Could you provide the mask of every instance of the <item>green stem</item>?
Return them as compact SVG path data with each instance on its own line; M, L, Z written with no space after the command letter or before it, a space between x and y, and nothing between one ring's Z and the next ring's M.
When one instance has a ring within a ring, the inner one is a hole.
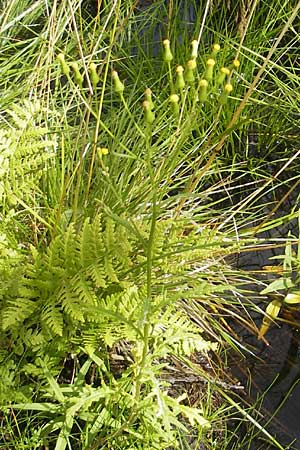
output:
M170 90L171 94L175 93L175 89L173 79L171 64L170 62L167 62L168 66L168 71L170 86Z
M152 215L148 243L146 253L147 258L146 281L146 298L144 304L144 320L145 322L143 328L143 348L135 380L135 386L134 405L130 415L126 422L114 433L107 437L96 440L92 445L88 447L88 450L92 450L105 443L111 441L118 436L133 423L136 418L137 417L142 386L142 379L149 350L150 323L148 319L151 305L152 289L152 277L153 255L153 245L155 234L155 228L157 215L156 198L156 192L154 176L152 166L151 129L151 125L148 124L145 137L146 139L146 148L147 152L146 161L148 171L153 192L152 209Z
M151 309L152 287L152 277L153 255L153 247L157 214L156 201L156 192L154 176L152 165L151 131L151 126L148 125L146 133L147 166L149 174L151 186L153 192L152 209L152 214L151 223L148 242L146 255L147 257L146 284L146 297L144 303L144 316L143 339L143 349L138 372L136 379L135 404L138 405L141 391L141 381L146 362L147 355L149 351L149 335L150 331L149 314Z
M97 145L98 137L100 131L101 125L102 106L103 107L105 89L108 75L109 65L111 57L112 49L113 45L115 41L115 37L117 29L117 25L119 17L120 1L116 5L115 18L111 34L111 44L109 47L108 52L106 58L107 63L106 64L104 72L103 86L100 99L99 105L96 110L97 111L96 126L94 134L92 152L90 165L88 174L87 185L85 194L84 205L87 206L87 204L91 183L95 161L97 149Z

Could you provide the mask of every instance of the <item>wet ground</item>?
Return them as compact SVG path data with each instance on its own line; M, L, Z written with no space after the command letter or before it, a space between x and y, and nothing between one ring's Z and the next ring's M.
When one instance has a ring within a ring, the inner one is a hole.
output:
M232 369L234 374L248 389L249 396L252 402L257 403L262 414L259 419L259 423L266 426L267 430L286 448L300 450L300 336L299 331L291 330L288 325L284 325L280 328L272 330L267 335L270 345L255 341L256 337L245 338L255 351L256 356L245 359L235 359ZM262 443L263 433L253 441L253 449L262 449L271 448Z
M265 337L266 341L258 340L256 336L242 328L236 331L241 337L242 343L248 347L253 354L243 358L235 357L231 368L234 374L248 389L248 393L252 402L258 402L262 415L259 419L259 423L266 426L267 430L275 437L285 449L300 449L300 311L294 315L299 326L292 326L285 322L288 317L271 326ZM259 254L244 255L241 264L250 271L259 269L270 263L270 259L275 253L282 254L285 249L279 249L257 253ZM277 447L268 447L262 439L264 434L260 434L252 443L251 450L270 449ZM258 287L254 287L253 301L264 310L269 300L261 301L255 291ZM285 238L289 229L294 228L293 232L297 235L297 224L290 223L284 231ZM255 321L259 327L262 319L260 315L256 314ZM269 236L274 239L274 232Z

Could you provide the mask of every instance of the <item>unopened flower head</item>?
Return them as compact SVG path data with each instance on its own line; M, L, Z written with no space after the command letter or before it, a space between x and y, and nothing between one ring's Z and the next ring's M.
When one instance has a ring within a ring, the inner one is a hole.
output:
M166 38L163 42L164 50L163 58L165 62L171 62L173 60L173 56L171 51L170 48L170 41L167 39Z
M213 46L212 50L214 51L212 52L219 52L221 47L220 46L219 44L215 43Z
M217 54L220 50L220 45L216 43L214 45L213 43L211 54L211 58L215 58L217 55Z
M100 79L97 73L97 68L96 64L92 62L89 66L90 76L91 82L94 88L95 90Z
M197 66L197 65L196 61L192 59L187 62L187 67L185 73L185 81L187 81L189 83L193 83L195 79L194 73L193 73Z
M232 93L233 88L232 84L228 83L226 85L225 83L224 90L225 92L229 94L231 91Z
M65 57L63 53L59 53L57 56L57 58L59 61L60 62L65 61Z
M183 75L184 69L180 64L176 69L176 82L175 84L177 89L182 90L185 86L184 76Z
M228 68L224 67L223 66L220 70L217 80L217 85L219 85L223 84L224 81L227 75L228 77L230 74L230 70Z
M224 67L223 66L220 70L220 72L224 74L226 76L228 76L230 74L230 70L228 68Z
M106 155L109 153L109 149L105 147L99 147L98 146L97 151L99 155L99 156Z
M123 93L124 89L124 84L120 81L119 77L118 72L114 70L112 73L112 77L114 82L114 88L115 92L121 95Z
M209 58L206 62L206 67L205 78L207 81L211 81L213 77L213 68L215 64L215 60L213 58Z
M150 88L146 88L145 93L145 100L149 102L151 110L152 108L153 110L154 106L152 99L152 92Z
M170 103L172 104L173 112L174 115L177 116L179 115L179 97L178 95L174 93L175 94L171 94L169 98Z
M63 53L59 53L61 54L58 54L57 58L61 66L61 67L63 74L68 75L70 71L69 67L65 60L65 57Z
M236 68L238 68L240 65L240 61L238 59L234 59L232 63L232 65Z
M228 84L225 84L224 89L222 93L219 98L219 102L221 105L225 105L227 103L228 97L230 93L233 89L233 87L230 83L226 83Z
M187 63L187 65L188 69L193 70L197 67L197 64L195 60L189 60Z
M199 101L203 103L204 102L207 100L207 93L208 81L205 79L201 79L199 83L199 95L198 97Z
M83 76L80 72L79 67L77 63L78 62L72 62L70 65L74 73L74 78L75 82L80 86L78 87L82 87L83 81Z
M209 58L206 63L208 67L213 67L215 64L215 60L211 58Z
M191 43L192 47L191 57L192 59L196 59L198 55L198 42L197 40L193 40Z
M143 106L145 114L145 119L146 123L151 124L154 122L155 118L155 116L152 110L151 111L151 106L149 101L145 100L143 103Z
M79 67L77 62L72 62L70 65L74 71L74 72L78 72L79 71Z
M208 83L206 79L201 79L199 83L199 86L202 87L207 87L208 85Z
M179 101L179 96L176 94L171 94L169 98L170 102L173 103L178 103Z

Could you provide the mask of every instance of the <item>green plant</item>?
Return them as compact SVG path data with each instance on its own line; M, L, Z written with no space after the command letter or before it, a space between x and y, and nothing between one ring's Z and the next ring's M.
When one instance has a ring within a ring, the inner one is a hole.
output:
M171 355L178 357L187 356L196 351L204 352L218 348L201 336L201 329L192 323L188 315L180 305L181 297L197 297L225 290L227 286L210 285L200 278L196 270L202 259L220 252L219 238L211 233L202 233L201 241L196 228L192 225L183 242L182 235L186 222L174 224L173 220L158 222L153 241L153 279L151 303L147 295L147 282L143 267L148 263L143 248L135 233L130 239L130 225L123 220L116 224L110 219L102 221L98 215L90 225L88 219L77 236L72 225L51 243L47 252L39 254L35 252L34 261L25 266L23 278L20 282L17 297L10 300L2 312L3 326L16 344L11 348L16 355L25 353L19 371L24 374L23 383L29 375L47 379L47 389L41 386L39 396L54 395L56 401L48 403L40 401L32 403L30 397L26 403L9 405L15 409L34 410L50 417L50 421L46 427L47 433L59 428L61 432L56 442L56 449L64 449L71 435L75 419L88 421L83 431L87 441L84 448L91 446L94 439L117 446L125 439L120 430L128 433L128 445L132 438L136 442L148 440L159 448L165 445L176 445L176 436L179 430L187 432L185 425L178 420L178 415L186 416L193 426L196 422L200 425L210 424L201 416L201 411L181 403L185 396L176 399L168 394L168 376L162 381L161 376L168 367ZM83 373L79 371L80 385L75 381L65 388L58 385L49 370L56 372L57 359L71 352L89 354L90 358L83 367L85 375L93 360L102 386L94 387L85 383ZM129 347L127 368L118 375L109 369L108 351L125 341ZM136 227L144 241L149 232L144 223L137 223ZM119 410L112 406L117 402ZM44 425L39 432L44 434ZM34 363L27 362L34 357Z
M5 111L2 117L2 123L0 123L1 137L1 145L0 149L1 153L0 192L0 201L2 209L2 214L12 213L11 208L17 209L25 205L29 209L34 210L36 205L41 206L40 201L42 197L41 184L44 175L51 164L51 160L55 157L55 137L49 138L49 131L45 125L40 124L43 111L39 102L30 102L25 100L20 104L12 104L10 108Z
M276 295L276 298L269 303L266 308L266 315L264 318L259 334L259 338L262 338L268 330L270 326L279 315L282 309L292 307L300 304L300 297L299 293L300 285L300 247L298 238L293 239L291 233L289 233L285 247L285 254L272 257L271 259L282 261L281 270L282 268L282 276L272 281L266 288L261 291L261 295ZM293 249L293 244L297 246L297 253ZM284 293L279 292L284 290Z
M242 348L229 324L230 316L249 326L253 304L243 296L243 285L250 277L224 264L224 257L253 242L256 230L274 227L279 220L270 221L260 197L270 191L276 201L277 188L297 186L297 154L287 156L275 141L279 139L296 146L293 129L298 114L285 114L296 108L297 77L290 57L287 65L280 62L294 46L294 34L291 25L298 8L276 0L272 8L236 2L229 11L223 2L197 4L193 28L181 18L190 14L191 2L153 2L145 12L137 8L137 2L102 1L91 16L81 0L48 4L44 12L41 4L14 0L6 4L0 30L1 95L3 148L2 156L9 170L1 173L3 212L1 227L1 338L5 344L1 356L1 404L15 407L5 413L9 439L4 436L6 448L32 448L42 445L63 448L144 448L187 447L189 429L209 448L221 444L227 425L214 440L223 409L212 405L216 389L223 381L201 369L200 374L206 381L202 400L193 405L190 398L172 391L170 368L177 364L187 365L193 374L198 372L190 360L212 349L217 354L224 341L233 347ZM265 153L272 163L252 154L245 141L250 125L262 143L269 142ZM152 43L158 39L165 42L158 56ZM34 100L16 103L20 95ZM224 394L225 401L236 407L237 403ZM238 408L248 422L252 416ZM66 370L73 361L71 374ZM243 185L251 186L246 194ZM241 18L238 30L235 20ZM255 430L261 426L254 420ZM269 126L271 112L273 127Z

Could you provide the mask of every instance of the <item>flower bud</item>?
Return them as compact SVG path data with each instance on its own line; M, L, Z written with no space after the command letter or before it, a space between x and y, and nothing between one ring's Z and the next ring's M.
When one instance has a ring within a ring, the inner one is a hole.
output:
M227 94L228 94L232 92L233 88L232 84L228 83L226 85L225 83L224 90Z
M172 94L171 96L170 94L169 100L173 107L173 112L175 116L179 115L179 103L178 105L179 100L179 96L176 94Z
M187 81L189 83L193 83L195 79L194 74L194 70L195 70L197 65L195 60L190 60L187 62L187 66L185 74L185 81Z
M217 85L219 85L223 84L224 81L226 76L229 76L230 72L230 70L228 68L224 67L222 67L219 72L218 77L216 81Z
M84 79L83 75L80 73L78 64L76 62L72 62L70 65L74 73L74 79L75 83L79 85L80 88L82 88L83 83L83 79Z
M176 81L175 85L177 89L182 90L185 86L184 76L183 75L184 69L180 64L176 69Z
M62 69L63 74L68 75L70 71L70 70L67 63L66 63L64 54L63 53L59 53L61 54L58 54L57 59L59 62L61 66L61 71Z
M114 91L117 93L121 95L123 93L124 89L124 84L120 81L117 70L112 72L112 76L114 83Z
M89 66L90 75L90 79L93 87L95 90L99 81L99 77L97 73L97 67L95 63L91 63Z
M191 43L192 46L191 59L196 59L198 55L198 42L197 40L193 40Z
M234 59L232 62L233 69L234 67L235 69L239 68L240 64L240 61L238 59Z
M220 45L216 43L215 43L212 48L211 58L214 59L219 51L220 51Z
M201 79L199 83L199 95L198 97L199 101L203 103L204 102L207 100L207 91L208 81L205 79Z
M228 95L232 92L233 88L233 87L230 83L226 83L228 84L225 84L222 94L220 95L219 102L221 105L225 105L226 104L228 99Z
M97 151L98 156L101 160L102 156L103 156L107 155L109 152L108 148L104 147L99 147L98 146Z
M164 49L164 53L163 58L165 62L171 62L173 60L173 56L170 49L170 41L167 39L166 38L163 42Z
M152 99L152 92L150 88L147 88L145 91L145 99L148 103L149 102L151 110L155 107L154 106Z
M213 68L215 64L215 60L211 58L209 58L206 63L206 69L204 77L207 81L211 81L213 77Z
M145 100L143 103L144 112L145 116L145 119L146 123L151 124L154 122L155 118L155 116L152 110L151 111L151 106L149 102Z

